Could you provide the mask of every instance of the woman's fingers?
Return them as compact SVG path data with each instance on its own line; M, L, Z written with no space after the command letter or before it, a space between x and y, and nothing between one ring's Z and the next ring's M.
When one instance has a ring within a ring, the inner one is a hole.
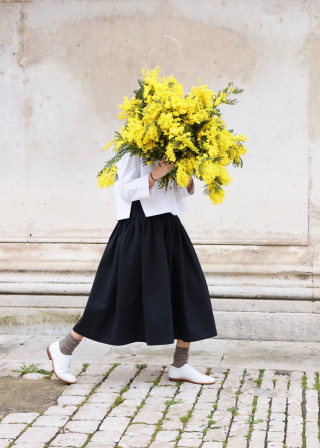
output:
M166 166L170 165L169 162L165 161L166 160L162 159L162 163L166 165Z
M168 168L170 168L170 169L174 167L175 165L174 163L170 163L165 161L164 157L163 157L160 162Z

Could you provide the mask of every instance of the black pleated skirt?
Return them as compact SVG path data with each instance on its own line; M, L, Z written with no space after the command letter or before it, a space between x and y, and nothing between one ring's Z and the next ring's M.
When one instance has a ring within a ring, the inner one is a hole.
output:
M217 332L207 283L195 250L185 228L177 215L167 213L146 217L140 201L132 201L130 217L118 221L110 236L99 264L83 315L73 328L75 332L92 340L113 345L123 345L135 342L144 342L149 345L172 344L175 338L190 342L217 336Z

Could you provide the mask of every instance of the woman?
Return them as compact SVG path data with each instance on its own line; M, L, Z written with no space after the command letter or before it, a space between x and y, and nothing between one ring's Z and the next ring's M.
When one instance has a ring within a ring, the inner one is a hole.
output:
M187 381L199 384L213 384L215 379L196 370L188 360L188 355L191 342L216 336L217 332L207 283L194 248L185 229L177 215L189 208L183 199L194 194L194 183L191 175L188 187L181 187L173 180L169 180L168 189L158 188L157 181L168 173L174 165L162 160L152 165L144 164L138 156L126 153L117 163L118 180L114 184L115 201L117 224L112 232L101 259L83 315L73 328L63 339L54 342L47 347L47 353L52 362L55 375L65 382L73 383L77 380L69 371L73 351L84 337L100 342L112 345L123 345L140 341L150 345L171 344L177 339L173 360L168 369L169 379L175 381Z

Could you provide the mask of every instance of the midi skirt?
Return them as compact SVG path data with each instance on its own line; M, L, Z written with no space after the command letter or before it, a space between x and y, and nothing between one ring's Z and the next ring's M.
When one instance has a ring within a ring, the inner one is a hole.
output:
M207 283L192 242L178 216L169 212L148 217L145 216L140 200L132 202L129 218L119 220L110 236L97 269L91 290L82 316L72 329L83 336L96 341L112 345L123 345L135 342L144 342L149 345L172 344L176 338L188 342L196 341L216 336L217 332Z

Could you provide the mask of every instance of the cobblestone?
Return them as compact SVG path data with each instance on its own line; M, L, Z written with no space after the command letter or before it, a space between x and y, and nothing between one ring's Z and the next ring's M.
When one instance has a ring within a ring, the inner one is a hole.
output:
M27 423L25 424L31 423L38 415L39 417L39 413L12 413L7 415L7 416L3 418L1 423Z
M201 385L184 382L173 382L168 380L168 365L116 363L109 357L106 364L90 364L84 371L80 364L76 366L77 383L65 387L56 403L42 412L13 412L0 414L0 448L55 448L59 447L118 448L260 448L265 446L269 448L303 448L303 432L306 440L306 448L319 448L319 378L317 371L292 369L280 370L273 368L258 369L235 366L226 367L201 364L198 369L205 373L207 367L211 369L211 375L215 376L217 382L212 385ZM11 365L7 361L0 364L0 378L9 373L10 367L19 368L15 360Z
M25 432L17 439L19 443L27 443L31 444L39 442L43 442L45 443L50 441L55 435L59 430L59 426L53 427L42 427L32 426L28 428L27 428Z
M84 443L85 443L87 439L87 435L86 434L74 433L67 433L63 434L60 434L51 442L50 447L70 447L68 446L77 447L82 447Z
M10 438L15 438L22 432L26 425L22 424L14 423L8 424L4 423L0 423L0 437L9 439Z
M88 421L90 420L82 421L72 420L67 423L65 427L65 431L67 432L69 431L75 433L83 433L87 434L94 433L97 429L100 423L100 421Z

